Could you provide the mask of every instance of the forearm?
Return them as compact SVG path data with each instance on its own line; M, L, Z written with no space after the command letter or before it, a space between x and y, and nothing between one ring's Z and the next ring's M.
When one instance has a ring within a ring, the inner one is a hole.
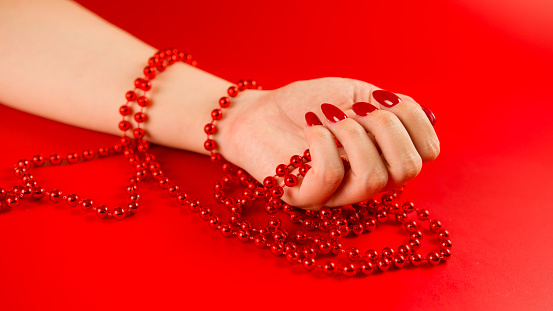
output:
M0 3L0 62L2 69L0 73L0 102L18 109L66 123L107 133L120 134L117 125L121 118L117 110L125 101L124 93L133 88L134 79L142 76L142 70L147 63L147 59L155 53L155 49L103 20L75 3L63 1L8 1ZM193 151L205 153L202 147L205 139L201 129L210 119L210 112L217 103L217 99L224 94L230 83L222 79L183 63L177 63L156 78L149 94L152 100L146 112L151 122L147 122L145 127L152 142Z

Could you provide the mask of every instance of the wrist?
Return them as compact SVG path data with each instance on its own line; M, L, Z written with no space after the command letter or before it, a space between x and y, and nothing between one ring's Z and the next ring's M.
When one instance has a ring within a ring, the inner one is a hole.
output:
M244 156L240 156L245 152L248 152L247 144L255 142L246 142L240 137L240 133L244 131L253 120L251 118L253 110L259 108L259 104L264 100L261 99L265 97L271 92L264 90L246 90L241 92L238 96L231 98L229 107L225 108L223 112L224 116L217 124L217 132L213 137L217 144L217 152L221 154L225 159L232 163L241 167L249 167L243 161Z

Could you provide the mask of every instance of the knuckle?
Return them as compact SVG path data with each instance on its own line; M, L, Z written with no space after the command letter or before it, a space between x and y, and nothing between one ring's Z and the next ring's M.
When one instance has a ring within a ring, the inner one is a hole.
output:
M440 153L440 143L438 138L437 137L433 137L426 142L426 146L425 146L423 154L421 155L423 162L427 162L432 161L436 159Z
M330 186L335 186L340 184L343 178L344 171L342 167L338 168L328 168L322 171L321 175L320 176L321 180L327 187Z
M369 175L364 184L368 195L373 195L377 193L387 185L388 181L388 174L387 170L383 169L384 170L379 170Z
M398 184L402 184L409 180L410 180L417 176L420 172L422 168L422 158L417 154L405 158L398 171L396 174L395 182Z
M406 159L403 165L402 174L402 180L405 181L415 178L420 172L422 168L422 161L421 157L417 154L412 156L411 156Z

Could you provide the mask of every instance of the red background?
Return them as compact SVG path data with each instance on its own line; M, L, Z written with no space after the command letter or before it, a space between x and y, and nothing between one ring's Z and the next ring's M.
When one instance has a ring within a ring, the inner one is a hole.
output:
M0 214L0 307L4 310L35 309L158 309L200 307L207 309L234 308L362 308L432 310L542 310L551 309L553 288L552 245L552 180L553 127L551 123L553 55L553 6L550 1L413 1L306 1L253 1L203 1L154 4L148 1L97 2L80 1L85 7L155 47L178 47L196 56L200 68L232 81L252 77L269 90L296 80L338 75L365 80L387 89L409 95L434 111L438 120L436 127L443 147L439 160L425 165L421 174L407 186L405 197L430 210L452 234L454 256L449 263L432 268L402 269L363 278L327 277L320 272L309 273L251 245L223 238L151 185L145 185L142 212L123 221L106 221L61 204L23 202L18 208ZM0 130L3 148L0 154L0 186L13 185L12 166L17 160L40 153L77 151L112 143L117 138L41 119L0 105ZM35 170L34 174L48 190L55 187L106 202L119 202L131 169L118 157L83 164ZM200 200L210 202L212 184L221 173L203 156L157 146L154 150L175 181ZM367 248L398 244L401 240L395 226L385 226L360 240ZM114 110L122 103L114 97Z

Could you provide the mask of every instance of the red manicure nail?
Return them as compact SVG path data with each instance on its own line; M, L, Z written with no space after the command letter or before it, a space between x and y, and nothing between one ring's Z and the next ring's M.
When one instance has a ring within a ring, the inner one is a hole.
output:
M361 116L366 116L370 113L376 110L379 110L376 107L366 102L357 102L352 106L352 110L358 115Z
M401 99L396 95L395 94L385 90L377 90L372 92L372 95L375 100L382 105L389 108L394 106L401 102Z
M334 123L338 122L347 118L346 114L337 107L331 104L325 103L321 105L321 109L327 120Z
M430 121L432 125L433 126L434 126L436 122L436 118L432 111L429 109L423 106L421 106L422 110L423 110Z
M308 126L321 125L323 125L317 116L317 115L312 112L307 112L305 115L305 119L308 125Z

